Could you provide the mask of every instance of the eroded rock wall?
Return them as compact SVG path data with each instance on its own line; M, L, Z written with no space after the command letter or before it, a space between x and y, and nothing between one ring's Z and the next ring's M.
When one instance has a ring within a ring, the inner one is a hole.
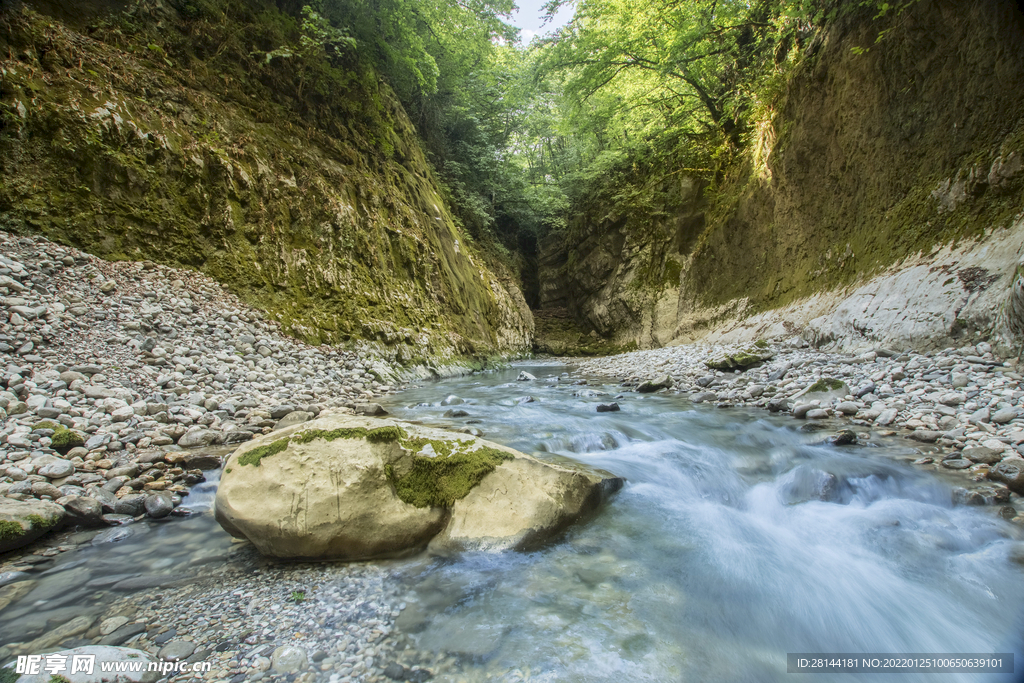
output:
M884 341L916 348L997 336L1013 326L1003 313L1024 239L1024 225L1017 219L1024 206L1024 21L1015 3L1007 1L963 4L945 0L921 0L890 24L864 16L831 26L812 40L769 121L751 122L759 138L751 147L767 154L747 154L733 166L709 202L695 240L683 240L675 226L702 209L696 198L678 192L673 203L639 214L597 204L579 217L576 233L587 237L564 246L577 318L601 333L649 347L726 335L803 334L814 343L848 347ZM740 324L754 316L773 324ZM892 30L876 45L879 30Z
M286 330L312 343L370 342L399 359L408 361L529 351L533 330L532 316L513 278L485 260L467 242L450 212L406 114L388 87L367 67L355 62L333 73L271 51L298 38L295 22L269 2L208 1L218 11L196 17L159 0L103 9L106 13L75 26L23 6L0 11L0 220L8 230L36 232L107 258L157 261L196 268L216 278L249 303L274 315Z

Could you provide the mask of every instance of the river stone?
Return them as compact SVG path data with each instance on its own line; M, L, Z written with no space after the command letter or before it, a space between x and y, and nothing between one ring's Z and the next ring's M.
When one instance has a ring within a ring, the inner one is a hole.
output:
M313 416L311 412L295 410L289 413L277 422L274 428L276 430L282 429L309 421Z
M222 464L222 460L219 456L209 453L180 452L176 453L168 453L165 459L168 463L177 465L186 470L191 470L195 469L206 470L219 469Z
M134 530L128 526L121 526L102 531L91 540L91 545L101 545L105 543L111 543L124 540L134 535Z
M59 527L65 518L65 510L58 504L37 500L21 501L0 496L0 528L4 529L0 537L0 553L24 546L50 530Z
M152 494L145 498L144 506L147 515L152 518L157 519L168 516L173 510L173 504L168 495Z
M101 675L99 662L142 662L141 672L120 671L115 679L120 683L154 683L159 680L161 675L158 671L148 671L149 663L156 661L152 655L144 651L128 648L97 645L90 645L55 652L65 658L66 666L63 671L57 672L66 683L93 683L99 680ZM95 657L95 665L92 673L82 672L70 673L71 663L76 655L91 655ZM21 683L52 683L51 674L40 668L41 673L33 675L23 675L19 678L11 679ZM7 668L13 668L16 663L12 662Z
M943 460L941 463L942 466L949 469L960 470L967 469L974 464L970 461L962 458L952 458L954 459Z
M220 432L209 429L201 429L187 432L177 440L178 445L184 448L201 447L209 446L217 442L220 437Z
M378 403L358 403L352 405L352 409L359 415L372 416L377 416L386 415L387 411Z
M288 558L359 560L400 555L421 549L452 520L439 547L474 544L478 538L494 539L496 546L517 547L544 540L595 508L612 491L621 486L622 480L581 468L544 463L497 444L459 434L390 420L374 420L344 415L331 415L260 438L241 447L227 457L216 496L215 517L230 534L248 539L265 555ZM306 444L286 439L312 430L371 429L399 426L409 437L456 443L465 451L485 447L508 453L514 459L502 463L453 507L417 507L400 499L384 470L389 466L402 477L414 466L414 452L391 440L371 442L363 438L312 439ZM282 441L284 450L263 456L258 464L238 464L244 455Z
M793 413L794 417L801 419L806 418L807 414L818 407L813 404L807 403L794 406L792 413Z
M852 415L856 414L860 410L856 403L850 402L841 402L836 405L836 411L845 415Z
M798 504L813 500L828 502L839 500L839 480L834 474L805 466L799 466L780 479L779 495L783 503L790 505Z
M620 411L620 405L616 402L608 404L598 404L596 408L596 412L616 412Z
M159 659L169 661L178 661L188 658L195 650L195 643L187 640L172 640L161 648L158 654Z
M87 440L84 446L87 450L92 450L105 445L111 441L114 437L109 433L99 433L101 434L96 434Z
M823 377L809 386L804 390L793 397L795 402L799 405L817 401L823 406L831 403L836 400L841 400L851 393L847 384L841 381L825 377Z
M772 359L774 355L768 350L751 347L732 353L726 352L704 363L709 369L722 371L744 369L751 367Z
M125 616L116 616L105 619L99 624L99 632L101 636L105 636L115 631L129 621L129 618Z
M875 424L882 426L888 426L895 420L898 414L898 409L887 409L882 411L876 419Z
M933 443L941 436L941 432L930 430L918 430L909 435L910 439L926 443Z
M308 663L306 652L298 647L290 646L281 646L274 650L271 658L273 670L280 673L294 673L306 670Z
M450 395L441 401L441 406L445 406L460 405L464 403L463 399L455 395Z
M100 526L104 525L102 518L103 511L102 504L99 500L88 496L73 495L60 498L57 502L66 510L68 523L85 526Z
M671 377L666 374L653 380L646 381L640 384L637 388L637 392L642 393L652 393L662 389L671 387L673 383Z
M36 653L53 647L67 638L86 632L95 620L94 616L80 615L48 631L41 636L23 646L24 650L28 653ZM46 681L53 681L47 677Z
M531 381L536 380L536 377L530 373L522 370L517 378L517 381Z
M145 501L147 496L143 494L130 494L119 499L114 508L114 513L122 515L139 516L145 512Z
M995 481L999 481L1005 483L1010 490L1019 495L1024 495L1024 459L1014 458L1009 458L993 466L988 472L987 477Z
M275 406L270 409L270 418L277 420L284 418L287 415L297 410L297 408L293 405L284 404Z
M984 447L963 448L962 457L976 463L995 464L999 462L1002 458L1002 452Z
M142 623L129 623L121 626L101 639L99 645L119 645L129 640L134 636L146 631L146 625Z
M1005 408L992 413L990 418L991 422L999 424L1005 424L1017 417L1017 411L1012 408Z

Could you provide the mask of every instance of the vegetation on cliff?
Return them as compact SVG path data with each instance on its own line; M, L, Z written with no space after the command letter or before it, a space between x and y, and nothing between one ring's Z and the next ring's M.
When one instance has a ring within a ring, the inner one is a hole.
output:
M955 12L947 0L758 0L754 2L578 0L571 23L524 46L508 21L513 0L277 0L141 0L123 12L97 0L75 6L32 0L33 9L13 8L1 13L0 218L8 228L35 230L113 258L147 258L201 268L280 320L285 329L314 342L376 342L403 360L525 351L534 337L529 306L573 316L546 315L541 349L608 349L662 344L683 334L678 311L705 308L703 326L738 310L761 311L866 276L910 254L1004 224L1018 205L1024 138L1020 67L1005 58L1022 44L1019 11L1007 0ZM550 0L552 14L568 1Z

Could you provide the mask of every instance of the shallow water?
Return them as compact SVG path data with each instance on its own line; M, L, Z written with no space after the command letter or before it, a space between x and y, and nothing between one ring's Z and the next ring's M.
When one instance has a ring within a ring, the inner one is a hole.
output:
M596 413L596 403L611 401L618 387L551 382L564 367L526 367L539 381L512 382L519 370L426 386L402 393L389 408L395 417L443 426L479 419L486 437L538 456L567 455L627 478L626 486L592 523L578 528L560 542L531 554L471 555L408 566L411 608L399 619L398 628L412 633L420 648L457 653L466 677L566 681L786 681L786 652L905 653L1019 652L1024 588L1021 567L1006 558L1019 531L983 509L951 506L950 486L900 461L915 451L899 444L835 447L821 444L826 433L801 433L796 421L756 411L696 406L677 396L625 394L618 413ZM935 674L812 674L812 680L939 680ZM448 393L462 397L468 417L445 420L439 400ZM941 681L978 680L979 675L941 674ZM537 399L531 403L516 403L525 394Z
M1024 570L1007 558L1020 530L985 509L952 506L949 484L907 465L915 450L894 440L841 448L822 444L825 433L800 432L800 422L760 411L696 406L679 396L625 394L618 413L596 413L596 404L614 399L616 386L554 381L566 367L524 366L538 381L514 382L520 369L425 385L388 399L393 417L439 426L480 428L488 438L542 458L573 457L626 478L628 483L594 520L533 553L469 554L453 559L418 557L384 564L408 592L395 631L408 635L419 649L452 654L456 664L435 680L634 681L766 682L787 680L787 652L904 653L1016 652L1020 672ZM216 484L215 475L186 499L196 516L130 525L131 537L117 542L91 544L59 556L29 593L0 613L0 643L24 641L75 615L102 613L112 600L130 593L148 592L237 556L239 548L208 514ZM1009 681L1013 676L943 674L835 674L807 676L813 681ZM449 393L464 399L462 405L439 405ZM468 417L443 418L451 408L468 411ZM127 578L149 582L149 588L121 582Z

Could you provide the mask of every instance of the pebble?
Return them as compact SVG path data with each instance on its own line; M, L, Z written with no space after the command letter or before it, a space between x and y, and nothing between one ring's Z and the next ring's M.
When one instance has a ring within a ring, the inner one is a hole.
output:
M88 525L121 524L118 515L167 517L193 485L204 480L200 467L166 467L177 450L242 442L284 426L301 423L326 410L383 414L383 408L368 399L398 390L411 375L394 362L370 353L310 346L282 334L279 324L248 307L207 276L147 262L109 262L38 237L19 237L0 231L0 270L10 273L0 280L0 496L45 498L66 506L71 522ZM59 489L75 487L71 498Z

